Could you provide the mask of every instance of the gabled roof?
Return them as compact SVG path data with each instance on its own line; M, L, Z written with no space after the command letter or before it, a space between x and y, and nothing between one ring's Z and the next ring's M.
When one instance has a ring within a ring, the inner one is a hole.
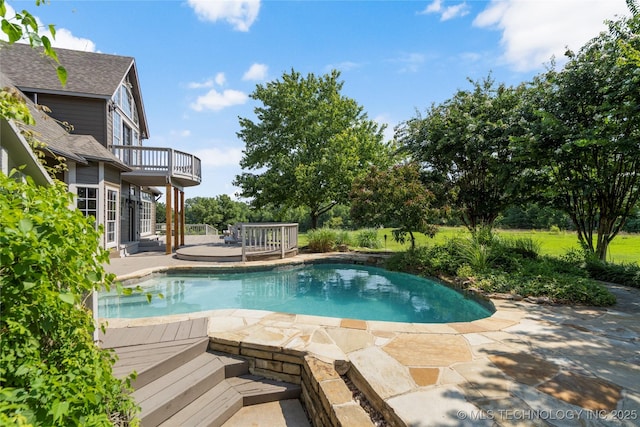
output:
M36 123L35 125L27 125L23 123L14 123L21 130L31 131L38 140L46 144L48 149L53 153L81 164L88 164L89 160L108 162L122 171L131 171L132 169L122 162L93 137L88 135L74 135L70 134L59 124L45 113L28 98L23 97ZM10 87L14 87L12 80L8 78L0 70L0 88Z
M149 133L134 57L114 55L57 48L54 49L61 63L67 71L68 78L64 88L57 77L55 62L27 44L17 43L10 45L5 42L0 41L0 69L22 92L33 92L59 94L82 97L110 99L128 75L137 107L141 133L148 138Z
M22 91L34 89L41 91L64 93L70 92L80 95L110 98L128 73L134 62L133 57L118 56L56 48L55 50L61 63L66 69L68 73L68 78L66 86L62 87L55 71L56 65L52 60L42 55L41 51L33 48L26 44L18 43L11 45L1 44L0 68Z

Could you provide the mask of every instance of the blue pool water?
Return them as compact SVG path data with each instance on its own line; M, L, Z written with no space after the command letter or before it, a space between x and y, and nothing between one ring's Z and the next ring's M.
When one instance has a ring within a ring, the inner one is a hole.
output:
M421 323L441 323L476 320L493 314L488 306L434 281L403 273L392 272L379 268L346 264L317 264L254 272L239 272L218 274L180 275L170 274L149 279L138 284L147 292L154 296L149 304L144 293L121 297L114 292L100 294L98 312L101 318L140 318L230 308L257 309L279 312L368 320Z

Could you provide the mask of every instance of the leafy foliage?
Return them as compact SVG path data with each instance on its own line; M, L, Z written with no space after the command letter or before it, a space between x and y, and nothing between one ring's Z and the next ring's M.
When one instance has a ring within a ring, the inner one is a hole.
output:
M456 281L488 293L506 293L519 295L523 297L543 297L552 302L563 303L575 303L605 306L615 304L615 297L603 286L589 277L587 271L570 260L565 260L539 255L539 249L536 243L529 239L502 239L495 236L483 236L483 238L454 238L443 243L425 247L420 247L396 254L389 259L387 267L394 270L405 271L428 276L440 276L455 277Z
M438 229L428 221L434 216L434 210L430 207L435 195L425 188L420 179L419 168L417 164L398 165L386 170L381 170L376 167L372 167L368 174L354 180L353 187L351 193L351 216L357 224L374 227L386 225L396 227L393 231L394 238L399 242L404 242L407 233L410 237L412 246L415 246L414 232L420 232L433 237Z
M367 170L371 164L384 164L390 158L388 148L383 142L383 127L368 119L362 108L355 101L340 94L343 84L338 79L340 74L336 71L320 77L310 74L305 78L293 70L284 74L281 79L257 87L250 97L264 104L254 110L257 118L255 122L247 118L240 118L240 130L237 136L246 143L243 157L240 163L243 168L260 172L246 172L236 177L234 184L242 188L241 196L252 199L253 206L308 207L313 228L317 228L318 217L338 204L347 201L352 181Z
M585 263L585 268L591 277L597 280L619 284L633 287L640 288L640 266L636 264L616 264L603 261L588 256Z
M519 114L521 88L510 88L502 84L498 85L489 77L481 81L473 82L473 90L460 90L450 99L439 105L432 105L424 118L421 114L403 123L396 129L396 137L403 150L423 165L426 181L438 200L451 206L471 232L478 227L490 227L503 209L516 201L520 189L522 166L515 154L516 150L512 143L513 138L524 134L525 128Z
M185 203L185 215L187 223L196 224L209 224L220 230L226 229L229 224L234 224L240 222L248 222L250 215L250 211L248 205L242 202L234 201L227 195L219 195L214 198L204 197L198 197L187 199Z
M378 233L376 229L364 229L357 231L355 239L357 246L361 247L374 249L378 249L382 247L382 243L378 237Z
M626 54L620 47L621 42L635 48L640 48L640 24L637 16L633 19L622 18L609 24L609 29L590 41L578 53L566 52L569 60L561 71L552 69L537 78L528 94L531 136L522 141L528 146L528 156L537 161L536 174L549 177L545 187L547 195L557 207L565 211L571 218L577 230L580 242L587 250L602 260L606 259L609 244L623 227L640 198L640 116L637 109L640 104L640 67L633 62L624 60Z
M338 245L340 231L338 230L326 228L318 228L310 230L307 234L309 243L308 242L308 247L311 252L330 252L335 250Z
M0 173L0 290L2 309L0 332L2 347L0 358L0 424L23 423L49 426L126 424L134 422L135 404L129 396L127 382L112 376L113 354L94 345L92 333L95 329L90 311L83 306L83 298L100 286L111 286L114 276L106 273L101 265L108 260L108 253L99 247L100 230L95 230L92 218L86 218L78 211L68 209L73 199L62 183L47 187L38 187L29 178L23 183Z

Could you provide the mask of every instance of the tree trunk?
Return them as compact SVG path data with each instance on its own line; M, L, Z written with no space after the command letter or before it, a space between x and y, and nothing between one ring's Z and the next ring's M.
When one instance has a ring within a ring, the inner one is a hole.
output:
M310 216L311 220L311 229L316 229L318 224L318 222L319 214L315 212L311 212Z

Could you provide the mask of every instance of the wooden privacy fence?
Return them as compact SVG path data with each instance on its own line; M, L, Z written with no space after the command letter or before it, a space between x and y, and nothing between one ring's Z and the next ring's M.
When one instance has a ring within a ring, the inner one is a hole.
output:
M242 223L237 225L242 246L242 261L247 261L247 254L269 254L267 253L279 254L283 259L287 253L297 248L298 242L298 223L272 223L266 224L250 223Z

